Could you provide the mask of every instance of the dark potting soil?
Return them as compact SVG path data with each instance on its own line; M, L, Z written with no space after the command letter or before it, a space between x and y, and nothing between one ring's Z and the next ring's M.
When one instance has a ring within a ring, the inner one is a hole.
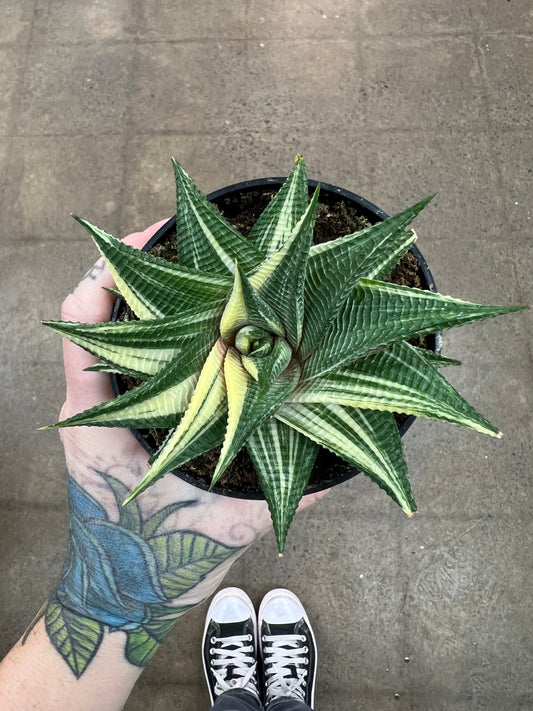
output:
M318 244L355 232L371 225L370 221L358 212L356 206L341 199L328 197L328 201L318 204L314 233L314 242ZM246 237L258 218L277 191L254 190L237 196L233 195L220 198L215 204L228 221ZM244 447L235 458L217 484L222 489L243 492L261 492L260 483L247 451ZM309 482L310 489L323 488L330 482L352 471L354 467L324 448L320 448ZM402 259L387 280L393 283L418 288L424 288L425 282L415 256L408 252ZM209 487L222 447L218 447L182 465L180 469ZM151 254L177 263L174 231L162 242L149 249ZM153 450L158 449L168 435L168 430L151 428L139 432ZM117 377L121 393L142 383L138 378L121 375ZM124 302L119 315L119 320L129 320L136 317ZM425 338L419 338L409 341L415 345L427 348ZM405 414L394 414L399 427L407 418Z

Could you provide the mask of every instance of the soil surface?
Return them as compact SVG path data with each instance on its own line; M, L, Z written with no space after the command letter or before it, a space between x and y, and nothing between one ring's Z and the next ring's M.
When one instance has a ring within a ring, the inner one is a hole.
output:
M314 231L314 243L319 244L357 231L373 224L369 219L376 219L370 212L368 217L360 212L357 206L329 193L324 196L318 206ZM261 213L278 190L262 190L253 190L239 196L233 195L218 199L215 204L228 221L246 237ZM215 490L257 494L262 491L248 452L243 447L217 484ZM352 465L325 449L321 448L312 471L306 493L325 488L334 480L355 473ZM217 463L221 446L182 465L179 469L195 479L202 488L208 488ZM418 288L428 288L415 255L408 253L402 259L387 280L393 283ZM164 240L150 249L150 253L173 262L177 262L174 230ZM168 434L168 430L156 429L138 430L145 441L153 451L160 446ZM142 381L129 376L117 376L120 391L124 392L138 385ZM135 317L124 302L117 317L121 320L129 320ZM409 341L417 346L428 347L425 337ZM398 426L405 422L407 415L395 414Z

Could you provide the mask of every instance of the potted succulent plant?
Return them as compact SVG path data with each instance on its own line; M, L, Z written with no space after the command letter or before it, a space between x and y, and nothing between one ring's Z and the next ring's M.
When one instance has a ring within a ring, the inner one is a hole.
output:
M415 233L405 229L432 198L425 199L393 217L321 244L313 244L313 227L320 191L319 185L310 199L304 161L298 155L292 173L264 210L245 239L200 192L179 164L174 161L177 195L175 263L132 248L81 218L75 218L88 230L115 280L118 295L127 302L134 318L96 325L49 321L45 323L99 358L97 369L133 376L137 385L112 400L53 425L60 428L79 425L169 429L169 433L152 458L150 470L126 500L125 505L161 477L202 454L221 447L211 484L215 485L241 450L247 450L269 506L280 551L284 548L287 531L321 446L368 475L410 515L416 510L394 412L440 419L498 437L501 433L461 397L437 370L455 361L408 343L408 339L522 308L518 306L484 306L382 280L416 241Z

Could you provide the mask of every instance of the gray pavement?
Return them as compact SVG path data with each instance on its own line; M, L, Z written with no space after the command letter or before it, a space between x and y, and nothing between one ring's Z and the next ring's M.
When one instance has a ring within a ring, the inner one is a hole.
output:
M35 430L55 418L64 395L59 338L40 326L40 319L58 317L61 301L96 257L92 244L68 215L73 211L121 236L172 214L174 197L170 156L175 155L205 192L247 178L286 174L296 151L305 155L310 176L349 188L392 212L434 191L440 195L417 221L418 241L442 292L478 301L531 303L533 132L532 128L533 12L530 0L389 0L235 1L106 0L0 0L1 311L2 445L0 516L0 654L8 651L57 581L64 554L67 521L63 457L57 434ZM525 312L450 332L445 338L444 354L464 360L463 368L447 374L460 391L506 434L500 441L438 422L418 421L403 440L420 513L409 521L384 493L362 477L342 486L292 524L286 557L280 562L270 534L232 568L227 583L245 587L256 601L272 586L289 586L305 601L319 640L318 709L377 711L524 711L533 709L532 570L531 539L533 364L531 314ZM140 680L125 709L201 711L209 706L197 653L206 605L182 619Z

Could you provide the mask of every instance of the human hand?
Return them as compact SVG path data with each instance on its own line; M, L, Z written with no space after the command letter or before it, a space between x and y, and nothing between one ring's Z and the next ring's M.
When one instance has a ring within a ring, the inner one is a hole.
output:
M74 427L61 430L68 471L70 522L69 548L61 583L49 602L45 617L48 636L77 677L82 674L95 656L105 634L119 630L126 633L126 658L132 664L143 667L151 658L180 615L212 593L237 557L271 527L270 515L265 501L236 499L218 495L196 488L172 475L166 476L124 508L120 504L148 471L148 455L127 429L95 427ZM64 341L64 354L67 394L61 413L63 419L114 397L107 374L84 370L96 362L91 355L69 341ZM114 298L104 287L114 287L112 278L100 259L61 307L64 321L99 322L109 320ZM130 236L124 241L138 248L142 247L165 221ZM300 509L308 506L322 496L324 492L304 497ZM70 633L71 652L65 652L62 643L65 628Z

